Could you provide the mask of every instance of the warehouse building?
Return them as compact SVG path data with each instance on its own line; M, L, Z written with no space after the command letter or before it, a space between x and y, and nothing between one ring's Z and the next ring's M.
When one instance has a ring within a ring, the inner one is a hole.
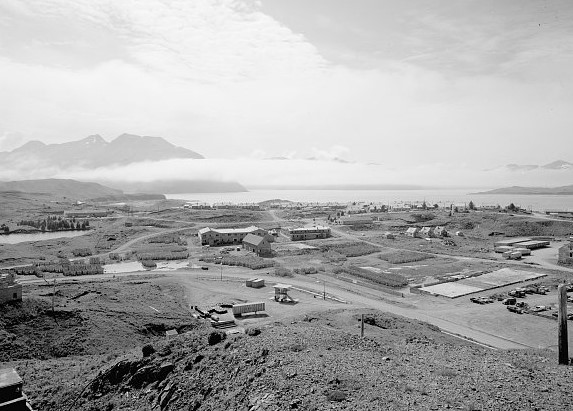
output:
M531 241L526 241L517 243L516 246L520 247L521 248L526 248L531 250L546 247L550 245L550 241L544 240L529 240Z
M353 216L344 217L340 218L340 223L344 225L369 225L373 223L372 217L368 216L352 215Z
M288 230L290 236L292 241L302 240L317 239L321 239L325 238L330 237L331 233L331 228L324 226L312 226L314 227L293 228Z
M515 238L500 240L495 242L494 245L495 247L504 246L513 246L519 243L522 243L527 241L531 241L531 238L525 237L515 237Z
M251 226L246 228L222 229L212 229L208 227L200 229L198 232L198 236L202 245L216 246L225 245L240 245L245 237L249 234L251 234L262 237L268 234L267 231L255 226Z

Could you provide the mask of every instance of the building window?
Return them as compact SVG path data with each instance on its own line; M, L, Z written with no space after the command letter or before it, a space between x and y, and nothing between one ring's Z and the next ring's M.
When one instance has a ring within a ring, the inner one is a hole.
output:
M18 299L18 297L17 293L13 293L13 299Z

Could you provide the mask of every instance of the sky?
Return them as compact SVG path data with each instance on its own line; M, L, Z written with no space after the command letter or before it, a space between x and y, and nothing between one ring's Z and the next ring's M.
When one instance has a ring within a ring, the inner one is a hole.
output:
M333 175L355 182L446 183L451 176L472 173L477 185L481 178L475 173L510 163L543 164L560 159L573 162L573 47L573 4L566 0L447 1L321 0L1 0L0 5L0 151L11 150L32 139L57 144L100 133L107 141L125 132L163 137L175 144L192 149L213 160L210 170L228 167L222 178L232 178L233 170L255 164L259 171L269 166L262 160L277 157L292 159L295 163L275 162L272 167L286 170L268 177L284 185L307 180L331 181ZM340 165L332 175L333 159L349 160L354 166ZM318 161L300 162L310 156ZM266 180L260 176L249 183Z

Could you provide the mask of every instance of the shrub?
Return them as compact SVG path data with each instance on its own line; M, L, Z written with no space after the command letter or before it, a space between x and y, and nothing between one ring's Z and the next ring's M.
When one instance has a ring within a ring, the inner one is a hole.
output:
M69 266L62 266L63 269L62 274L65 276L77 276L84 275L103 274L104 272L103 266L96 264L74 264Z
M255 256L226 256L222 258L216 258L213 256L204 256L198 260L209 263L220 264L232 266L241 266L246 267L252 269L258 269L274 267L275 265L274 261L267 260L263 258Z
M148 268L152 269L157 267L157 264L153 261L146 260L142 260L141 263L144 268Z
M311 274L315 274L319 271L314 267L313 266L309 267L294 268L294 270L293 270L295 274L302 274L306 275Z
M176 234L165 234L159 236L153 237L147 242L152 243L174 244L177 244L183 246L187 245L187 242L180 236Z
M276 267L275 270L275 275L281 277L292 277L293 275L293 273L289 269L282 267Z
M338 267L333 270L334 273L345 273L365 279L373 282L379 284L384 285L389 287L398 288L406 286L408 284L407 279L403 276L399 274L395 273L376 273L354 266L344 268Z
M72 250L72 254L76 257L84 257L89 256L93 254L91 250L87 248L80 248Z
M183 260L188 258L189 254L187 251L168 251L166 252L161 252L139 253L138 252L137 257L140 261L159 260Z

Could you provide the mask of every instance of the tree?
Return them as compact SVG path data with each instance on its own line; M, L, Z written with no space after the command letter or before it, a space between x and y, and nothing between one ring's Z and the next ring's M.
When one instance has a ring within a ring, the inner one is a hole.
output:
M424 199L422 206L422 209L427 210L427 205Z
M439 207L439 206L437 203L433 205L434 210L435 209L438 209Z
M457 213L459 212L459 209L456 205L454 208L454 212Z
M475 210L475 206L473 202L473 201L470 200L468 207L471 210Z
M517 211L517 207L513 204L515 203L510 203L507 207L508 210L511 211Z

